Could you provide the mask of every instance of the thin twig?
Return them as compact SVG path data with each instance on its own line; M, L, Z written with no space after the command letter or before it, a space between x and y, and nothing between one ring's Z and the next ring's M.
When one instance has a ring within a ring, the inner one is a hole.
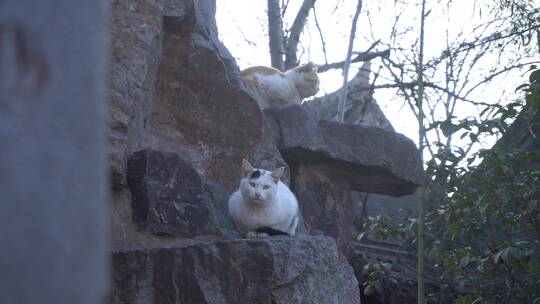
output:
M344 122L345 110L345 102L347 98L348 82L348 74L351 61L352 51L356 30L357 21L362 7L362 0L358 0L356 9L355 14L353 18L349 40L348 50L344 64L343 71L343 89L342 94L339 101L338 108L338 121Z
M323 55L324 53L325 64L328 64L327 53L326 49L326 45L321 28L318 21L316 12L316 8L314 5L313 10L315 24L318 30L320 37L322 45Z
M387 50L375 52L362 52L357 53L357 56L351 60L351 63L353 63L369 61L375 58L380 57L385 58L389 57L390 53L390 49L387 49ZM342 61L338 62L328 64L320 65L319 64L318 69L319 73L325 72L331 69L333 69L344 68L345 62L346 61Z

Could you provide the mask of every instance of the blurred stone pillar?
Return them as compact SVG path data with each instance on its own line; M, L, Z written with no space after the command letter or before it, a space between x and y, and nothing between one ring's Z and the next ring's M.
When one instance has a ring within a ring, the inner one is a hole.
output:
M101 303L106 295L108 284L108 263L105 233L106 217L105 207L106 191L104 147L105 72L106 66L108 33L107 0L59 0L55 1L5 0L0 3L0 303L12 304L47 303Z

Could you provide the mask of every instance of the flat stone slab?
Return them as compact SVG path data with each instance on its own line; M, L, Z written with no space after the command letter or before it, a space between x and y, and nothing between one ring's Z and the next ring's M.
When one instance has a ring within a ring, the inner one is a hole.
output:
M268 114L276 120L280 129L279 134L278 147L283 157L289 165L325 165L342 171L350 175L352 190L396 196L410 194L422 183L423 171L419 157L418 150L413 142L401 134L377 128L322 120L318 119L316 113L308 107L297 105L291 105L275 110L267 110Z
M151 303L244 304L260 303L265 304L292 304L296 303L315 304L360 304L358 283L352 268L339 252L333 239L322 236L299 236L295 237L274 237L266 239L242 239L180 243L169 248L137 249L112 253L112 269L113 287L111 303L115 304L132 303Z

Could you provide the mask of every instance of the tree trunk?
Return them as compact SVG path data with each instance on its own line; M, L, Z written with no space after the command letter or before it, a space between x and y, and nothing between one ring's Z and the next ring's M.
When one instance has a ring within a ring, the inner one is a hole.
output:
M291 27L289 37L287 41L285 57L285 68L288 69L295 67L299 64L297 57L297 51L300 35L302 32L306 22L308 16L310 11L313 7L316 0L304 0L301 7L296 16L292 26Z
M267 3L268 18L269 40L269 45L271 61L271 66L281 71L284 71L284 65L283 56L284 52L283 33L283 28L281 14L281 10L279 0L268 0Z

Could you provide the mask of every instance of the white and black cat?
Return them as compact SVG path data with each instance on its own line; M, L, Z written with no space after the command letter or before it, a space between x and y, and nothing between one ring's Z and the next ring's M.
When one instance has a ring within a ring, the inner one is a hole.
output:
M291 69L283 73L273 67L259 66L249 67L241 72L244 81L254 96L261 109L283 106L289 104L301 104L303 99L314 95L319 91L319 80L317 72L317 68L312 62Z
M281 167L271 172L261 169L254 168L247 160L243 160L242 167L242 177L240 181L239 189L230 196L229 201L229 212L239 232L244 236L249 238L260 237L267 237L270 235L295 235L297 226L299 221L298 208L298 203L295 196L290 190L280 179L284 172L284 167Z

